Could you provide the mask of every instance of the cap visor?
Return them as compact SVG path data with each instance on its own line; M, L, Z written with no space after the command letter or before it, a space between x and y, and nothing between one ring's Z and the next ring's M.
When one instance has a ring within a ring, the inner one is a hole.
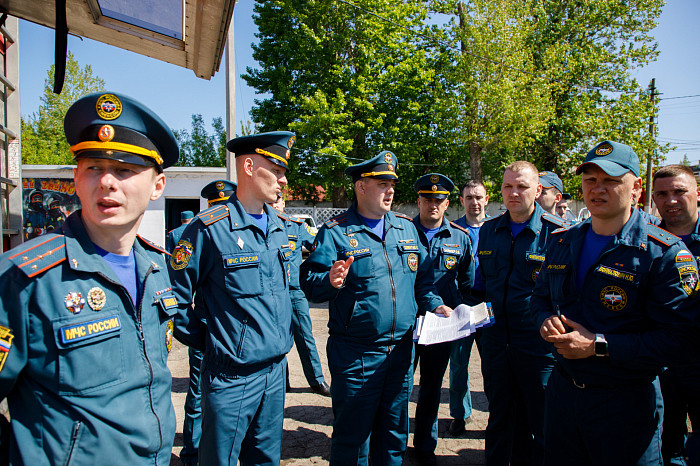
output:
M614 177L621 176L631 170L618 164L618 163L607 160L594 160L589 162L585 162L578 167L576 171L577 176L578 174L579 176L587 165L593 164L597 166L609 175Z
M151 167L156 167L157 165L153 160L142 157L138 155L125 152L120 152L116 151L110 153L102 151L82 151L74 157L75 160L82 158L97 158L114 160L135 165Z

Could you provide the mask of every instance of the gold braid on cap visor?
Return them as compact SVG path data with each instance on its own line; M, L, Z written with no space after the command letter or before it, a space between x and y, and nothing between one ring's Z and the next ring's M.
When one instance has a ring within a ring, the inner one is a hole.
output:
M208 200L207 201L208 205L225 200L227 200L231 197L229 196L225 196L227 197L222 197L214 199Z
M362 172L361 177L372 177L382 175L392 175L397 179L399 178L398 177L395 172L391 171L381 171L379 172L375 172L363 173Z
M424 190L420 190L419 189L418 194L444 194L449 195L450 193L451 192L445 191L440 191Z
M288 166L288 162L282 157L268 151L266 151L262 149L256 148L255 151L256 153L277 159L278 160L279 160L285 164L285 167Z
M157 165L161 166L163 163L163 159L158 152L146 149L142 147L123 143L108 141L109 142L89 141L85 141L72 146L70 149L74 156L75 157L81 151L89 150L108 151L117 151L130 153L148 158L154 161Z

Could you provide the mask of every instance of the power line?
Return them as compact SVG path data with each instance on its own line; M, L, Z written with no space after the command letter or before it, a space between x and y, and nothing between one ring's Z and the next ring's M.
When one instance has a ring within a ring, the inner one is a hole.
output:
M665 97L658 100L672 100L676 99L695 98L700 97L700 94L696 94L696 95L677 96L671 97ZM339 0L341 1L343 0Z

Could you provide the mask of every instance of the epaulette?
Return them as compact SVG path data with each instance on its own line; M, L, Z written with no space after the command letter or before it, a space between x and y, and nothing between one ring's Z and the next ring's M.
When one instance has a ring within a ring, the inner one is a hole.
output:
M155 243L140 235L136 236L144 243L148 246L149 246L153 249L161 253L167 254L168 256L172 255L166 251L164 247L161 246L156 243Z
M508 211L506 210L495 216L486 218L484 219L484 223L496 220L503 216Z
M567 226L568 227L564 227L556 229L551 232L551 234L556 234L568 231L569 227Z
M7 258L30 278L35 276L57 265L67 259L65 244L64 235L53 235L49 234L44 237L40 237L38 242L31 241L27 248L20 250Z
M541 218L550 222L553 223L561 228L567 228L570 226L568 222L561 218L548 212L545 212L541 217Z
M344 212L340 214L333 217L324 223L325 227L327 228L331 228L338 225L342 223L344 223L347 212Z
M196 218L200 219L204 225L209 225L226 217L229 215L229 208L225 205L217 205L203 211L197 214Z
M667 246L670 246L682 240L677 236L652 223L647 223L647 232L648 236Z
M452 227L469 235L469 231L463 227L459 225L454 222L451 221L449 222Z
M414 219L402 213L398 212L393 212L396 217L411 221L412 222L413 220Z
M285 221L290 221L299 224L306 223L293 217L287 215L283 213L277 212L277 216L281 219Z

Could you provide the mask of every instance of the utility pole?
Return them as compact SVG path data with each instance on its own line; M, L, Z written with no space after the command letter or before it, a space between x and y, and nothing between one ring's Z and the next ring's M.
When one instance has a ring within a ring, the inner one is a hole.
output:
M647 158L646 185L646 189L644 201L644 212L651 213L652 178L653 162L655 152L655 148L652 149ZM655 78L652 78L650 85L650 97L653 109L655 102L656 89L655 84ZM652 137L654 136L654 113L652 108L652 112L649 118L649 132Z

